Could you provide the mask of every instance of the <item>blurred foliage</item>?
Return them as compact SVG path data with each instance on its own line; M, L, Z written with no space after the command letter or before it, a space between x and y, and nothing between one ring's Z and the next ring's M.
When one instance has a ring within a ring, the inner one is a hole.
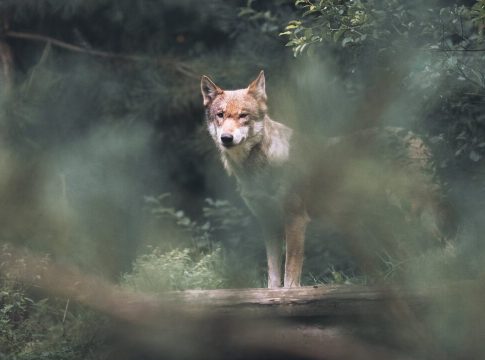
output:
M199 84L200 74L210 75L223 88L241 88L262 69L266 70L271 115L305 133L336 136L370 124L362 119L367 112L381 110L372 125L401 125L420 135L435 152L436 179L442 183L463 224L475 230L461 230L455 246L396 255L382 248L377 254L381 272L372 276L389 281L429 282L482 275L485 205L485 65L485 0L436 0L418 1L390 0L249 0L245 1L137 0L5 0L0 2L0 41L5 40L13 54L13 88L0 99L0 239L47 253L57 261L75 262L83 268L119 280L128 287L153 292L172 289L265 286L265 255L258 228L240 199L234 183L225 174L203 123ZM66 299L37 299L34 280L42 269L24 269L32 277L25 285L10 281L7 247L3 247L0 268L0 359L71 359L96 357L91 351L104 341L91 335L103 326L98 314L81 307L66 308ZM304 283L370 283L374 280L358 269L341 235L335 229L311 227L307 238ZM412 223L406 233L397 228L392 239L402 244L419 234ZM379 210L398 222L405 217L401 209L388 207ZM363 237L372 238L372 231L363 232ZM29 35L23 39L8 32Z
M482 182L485 136L483 122L484 75L483 70L483 1L365 1L255 0L230 2L215 0L209 2L140 0L134 1L2 1L3 22L7 30L50 37L43 42L5 35L14 55L15 84L10 95L1 100L2 141L11 151L13 163L27 167L22 176L30 179L24 186L48 191L50 206L34 206L45 201L35 191L22 197L22 205L15 208L24 222L38 223L39 214L50 213L53 226L34 226L31 233L20 236L18 242L54 253L56 258L67 258L108 273L114 278L130 269L130 264L147 244L164 251L190 248L199 255L221 246L224 256L242 257L264 269L264 256L256 225L237 195L234 183L225 176L204 128L198 81L201 73L211 74L222 87L241 87L262 68L268 70L268 91L276 113L283 114L281 120L309 133L340 134L360 124L350 112L363 96L379 80L394 90L395 98L382 100L383 114L374 124L406 126L421 135L436 152L435 166L450 198L460 204L460 215L475 223L481 212L481 198L464 189L485 193ZM332 237L326 229L326 235L315 235L316 241L310 241L308 272L315 278L331 279L332 269L357 277L355 266L345 260L348 254L336 246L328 256L321 237ZM1 236L15 242L15 231L6 224ZM80 48L74 52L48 40L52 38ZM13 175L5 192L11 194L18 179ZM170 205L166 196L146 196L148 194L171 193ZM110 55L106 57L88 53L95 49ZM61 235L51 230L62 224ZM298 58L293 59L284 40ZM327 69L313 64L328 63ZM119 260L107 260L109 253ZM11 215L12 208L1 210Z
M19 254L17 250L14 257L11 246L3 244L0 255L0 358L12 360L55 359L61 360L74 359L92 359L99 358L99 354L104 349L105 339L102 333L107 320L104 316L85 307L75 304L69 305L69 299L49 298L41 298L37 292L38 282L50 260L48 256L41 258L36 268L28 268L26 258L28 251ZM19 279L23 277L24 281L20 283ZM14 268L16 273L11 272Z
M290 21L280 35L288 39L287 44L297 56L307 50L317 57L323 52L333 52L341 62L338 68L344 76L344 81L356 84L361 83L362 75L372 73L381 68L381 75L405 71L398 84L402 97L414 104L422 104L416 118L408 120L408 124L419 133L428 136L428 143L437 150L439 167L447 180L463 176L465 171L469 180L481 174L481 161L484 154L483 110L485 50L483 40L483 22L484 6L483 1L446 2L442 1L409 2L393 0L379 1L316 1L298 0L294 2L298 19ZM461 188L452 187L458 194L462 196Z
M211 75L224 87L239 87L248 82L260 68L268 69L268 92L278 95L284 90L290 101L270 95L270 101L284 105L295 103L293 111L280 110L290 123L302 113L297 126L311 133L314 126L326 128L328 133L345 132L346 126L340 123L346 112L377 79L391 77L387 84L399 93L382 116L382 124L403 125L422 135L437 152L436 166L452 199L469 197L471 201L461 201L464 216L477 215L481 199L461 190L471 186L483 194L481 182L485 144L483 121L484 76L483 71L483 1L365 1L255 0L230 2L215 0L209 2L140 0L134 1L85 1L29 0L1 2L2 21L8 30L49 37L80 48L79 53L60 47L54 42L5 37L14 54L15 85L10 95L3 99L1 111L2 139L15 155L15 164L27 164L42 176L36 187L53 189L50 198L59 198L68 217L63 242L71 245L55 256L77 253L102 265L104 254L115 254L124 260L109 264L110 275L116 277L119 271L127 271L132 259L147 242L166 251L178 241L181 249L191 247L204 251L221 245L230 252L248 245L252 252L259 234L243 235L255 227L246 213L238 213L243 206L234 189L234 183L224 175L203 125L198 79L203 72ZM139 209L147 204L160 221L154 227L165 235L145 241L143 228L148 221ZM51 230L39 229L34 240L24 236L21 243L55 251L39 244L45 242L59 248ZM310 82L328 81L334 89L339 103ZM27 223L46 210L24 206L21 213ZM330 77L306 59L331 63ZM165 204L166 198L145 197L157 193L171 193L171 206ZM328 114L321 98L329 98L328 106L337 109ZM111 54L107 57L89 54L90 49ZM33 194L24 204L43 202ZM284 40L298 58L294 60L284 46ZM229 199L233 205L212 199ZM340 265L328 262L324 268ZM409 104L416 104L411 113ZM65 185L56 184L63 178Z

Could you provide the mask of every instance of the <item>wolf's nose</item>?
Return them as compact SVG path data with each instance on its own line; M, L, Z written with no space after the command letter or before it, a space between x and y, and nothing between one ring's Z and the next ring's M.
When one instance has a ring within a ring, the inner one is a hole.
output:
M228 145L232 144L233 140L233 135L232 135L228 133L223 133L221 136L221 140L223 144L224 145Z

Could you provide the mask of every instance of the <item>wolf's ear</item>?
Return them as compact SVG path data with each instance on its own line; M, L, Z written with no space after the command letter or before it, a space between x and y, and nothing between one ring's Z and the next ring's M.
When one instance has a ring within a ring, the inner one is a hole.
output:
M259 74L257 78L248 86L248 92L251 93L257 98L265 101L266 99L265 80L264 71L262 70Z
M214 100L215 97L223 92L223 90L218 87L211 79L204 75L201 80L201 91L203 96L203 100L204 106L207 106L210 102Z

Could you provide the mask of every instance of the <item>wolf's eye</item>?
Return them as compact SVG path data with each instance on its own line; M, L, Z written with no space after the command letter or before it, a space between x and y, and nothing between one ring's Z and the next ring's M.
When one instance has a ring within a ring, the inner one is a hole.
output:
M223 118L224 114L222 111L220 112L219 112L215 115L219 118Z
M239 116L240 119L246 119L248 117L248 113L241 113Z

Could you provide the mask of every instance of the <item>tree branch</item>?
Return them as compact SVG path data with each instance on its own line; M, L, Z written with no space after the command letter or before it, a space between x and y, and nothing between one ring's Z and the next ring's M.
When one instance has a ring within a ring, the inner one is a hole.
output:
M133 62L151 62L160 65L174 67L176 71L188 77L199 79L199 75L193 71L190 67L174 59L160 58L156 58L140 55L124 54L120 54L99 50L87 48L75 45L47 36L38 34L13 31L6 31L4 35L7 37L32 41L48 43L60 48L74 52L82 53L108 59L115 59Z

